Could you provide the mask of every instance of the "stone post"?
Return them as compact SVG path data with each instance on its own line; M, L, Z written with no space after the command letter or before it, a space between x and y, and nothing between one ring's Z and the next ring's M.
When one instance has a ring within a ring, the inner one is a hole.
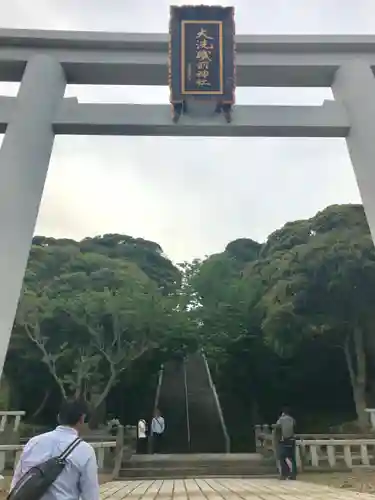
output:
M262 426L258 424L254 426L255 447L257 453L261 453L263 448L263 439Z
M1 233L0 254L0 375L2 371L19 298L28 257L54 141L53 122L56 109L64 95L66 83L64 72L59 62L49 56L40 54L32 57L27 64L18 93L15 109L5 134L0 152L0 229Z
M375 408L367 408L364 410L368 413L371 427L372 432L373 431L375 431Z

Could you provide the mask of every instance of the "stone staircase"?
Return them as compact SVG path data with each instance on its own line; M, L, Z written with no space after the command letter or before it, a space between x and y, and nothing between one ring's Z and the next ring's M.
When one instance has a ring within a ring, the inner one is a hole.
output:
M214 392L211 386L208 370L204 357L201 353L190 354L185 361L180 360L170 361L164 365L163 375L158 405L165 419L166 427L163 443L163 453L171 454L196 453L222 453L226 452L225 436Z
M254 453L252 454L188 454L166 455L133 455L130 460L123 464L123 467L120 472L120 478L137 479L160 479L164 478L179 479L198 477L277 477L276 466L272 460L267 460L259 454Z
M273 477L277 475L276 465L273 458L269 459L258 453L234 454L226 453L226 436L219 405L203 353L190 354L185 361L170 361L164 365L157 405L165 418L166 424L162 453L153 455L133 455L130 459L124 460L119 474L120 478L147 479L207 477Z
M186 362L187 395L188 405L188 413L190 432L190 452L195 454L204 453L225 453L225 437L214 393L211 386L207 367L203 355L200 353L189 355Z
M166 426L163 440L162 453L184 453L188 452L188 438L185 388L184 373L184 364L180 361L170 361L164 365L163 376L158 404L158 406L165 418Z

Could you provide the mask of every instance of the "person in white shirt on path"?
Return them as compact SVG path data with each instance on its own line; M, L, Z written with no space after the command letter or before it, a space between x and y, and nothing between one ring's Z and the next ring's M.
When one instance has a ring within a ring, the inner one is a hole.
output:
M137 453L140 454L147 454L147 424L145 420L141 418L138 422L137 447Z
M153 453L161 453L162 447L163 436L165 429L165 421L161 414L160 410L156 409L152 420L151 427L152 435Z
M54 430L34 437L28 441L24 448L15 470L12 482L11 489L29 469L49 459L60 455L78 436L80 426L84 423L86 409L80 402L64 402L59 414L58 419L60 425ZM43 497L43 500L99 500L98 468L94 448L82 440L67 458L67 465Z

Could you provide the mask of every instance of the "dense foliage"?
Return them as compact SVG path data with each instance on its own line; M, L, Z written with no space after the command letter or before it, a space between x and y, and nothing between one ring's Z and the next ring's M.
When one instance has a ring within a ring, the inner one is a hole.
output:
M100 417L100 410L106 402L110 411L127 421L133 421L151 402L160 364L171 357L183 355L187 350L204 349L208 357L233 441L241 448L243 436L255 421L273 421L282 404L290 404L306 429L356 419L361 429L368 425L364 409L375 402L375 343L372 302L375 291L375 252L362 206L358 205L329 206L311 219L291 222L270 235L264 245L249 239L239 239L228 244L224 252L200 261L173 266L156 243L115 234L75 241L35 237L32 248L5 368L6 379L11 389L10 407L26 409L30 421L49 422L60 399L72 396L85 399L91 404L93 425Z

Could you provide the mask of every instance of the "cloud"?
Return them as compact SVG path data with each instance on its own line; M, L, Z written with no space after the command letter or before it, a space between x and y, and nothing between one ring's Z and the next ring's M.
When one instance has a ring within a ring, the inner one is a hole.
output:
M23 0L3 0L0 25L4 27L19 27L26 28L116 31L163 32L167 31L170 4L177 5L184 5L186 0L105 0L63 0L34 0L30 2ZM375 6L373 0L312 0L308 2L297 0L258 0L252 2L248 0L220 0L221 5L234 6L236 10L236 28L238 33L366 33L373 34L375 29ZM189 4L218 4L217 0L206 1L200 0L191 0Z
M37 225L37 232L59 237L80 237L107 232L120 232L156 240L175 261L184 260L222 250L229 240L239 237L249 237L262 240L272 231L289 220L309 217L330 203L359 202L359 193L343 139L235 139L124 137L57 137ZM79 0L32 0L5 0L0 25L7 27L118 31L165 32L168 28L169 2L164 0ZM301 4L300 0L228 1L221 4L235 5L237 33L373 33L375 28L375 5L372 0L315 0ZM168 89L162 88L70 86L66 95L77 95L81 101L108 102L162 103L168 102ZM331 95L328 89L256 89L237 89L237 102L245 104L318 104ZM16 95L17 85L1 84L0 93ZM183 0L172 3L184 4Z

